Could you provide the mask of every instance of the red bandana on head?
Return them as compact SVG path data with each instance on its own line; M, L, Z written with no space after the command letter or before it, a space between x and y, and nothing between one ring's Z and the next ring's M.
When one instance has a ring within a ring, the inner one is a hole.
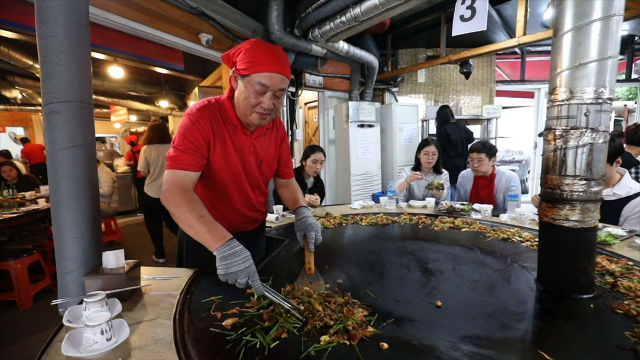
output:
M235 73L241 75L248 75L258 73L273 73L280 74L290 79L291 75L290 63L286 54L282 47L257 39L250 39L236 46L222 55L222 60L229 68L234 69ZM230 80L229 94L233 95L235 91Z

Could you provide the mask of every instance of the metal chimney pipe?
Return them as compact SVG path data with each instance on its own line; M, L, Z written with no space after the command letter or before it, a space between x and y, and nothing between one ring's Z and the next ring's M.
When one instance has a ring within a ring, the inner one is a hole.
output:
M89 1L35 0L35 9L37 42L40 65L45 139L47 147L48 175L50 187L51 211L55 238L58 285L58 296L64 298L84 294L83 275L101 263L102 238L99 208L99 192L96 165L95 131L93 120L92 82L89 7ZM62 315L73 302L60 304L59 310Z
M593 295L595 291L595 267L597 228L605 173L609 136L608 132L617 71L620 35L624 12L625 0L557 0L554 12L554 30L551 59L551 74L549 84L549 98L547 104L547 119L543 136L544 141L542 162L538 265L538 283L543 289L556 294L581 297Z

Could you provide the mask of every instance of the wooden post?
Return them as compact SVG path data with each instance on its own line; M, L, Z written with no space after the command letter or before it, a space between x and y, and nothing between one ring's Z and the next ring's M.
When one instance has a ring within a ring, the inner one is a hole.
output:
M383 79L393 77L414 71L439 65L458 62L480 56L531 44L546 40L551 39L553 34L553 30L548 30L537 33L523 36L469 50L459 53L431 60L401 68L388 72L377 75L377 79Z
M221 85L223 89L223 93L226 94L230 86L229 81L230 76L231 74L231 70L228 66L223 63L220 67L222 69L221 80Z
M520 37L526 35L527 22L528 18L528 0L518 0L517 20L516 27L516 37Z

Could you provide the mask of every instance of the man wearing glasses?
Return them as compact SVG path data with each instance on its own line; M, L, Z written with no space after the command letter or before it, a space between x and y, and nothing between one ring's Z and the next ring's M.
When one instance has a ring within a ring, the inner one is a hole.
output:
M508 195L511 185L516 185L519 194L521 191L520 181L516 173L506 170L502 170L495 165L498 148L488 141L478 141L469 147L469 152L468 159L469 169L464 170L460 175L458 181L458 186L457 201L493 205L493 216L498 216L507 212Z

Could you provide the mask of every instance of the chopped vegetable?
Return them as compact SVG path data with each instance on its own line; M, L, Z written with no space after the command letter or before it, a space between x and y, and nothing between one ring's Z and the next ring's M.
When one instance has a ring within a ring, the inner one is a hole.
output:
M435 306L439 308L442 306L442 302L439 300L435 302Z
M386 343L382 342L380 344L380 348L384 350L387 350L389 347L390 346Z
M239 321L239 318L228 318L221 324L228 329L231 329L232 325Z
M602 243L606 244L613 245L620 243L619 236L607 231L598 231L597 240L598 243Z

